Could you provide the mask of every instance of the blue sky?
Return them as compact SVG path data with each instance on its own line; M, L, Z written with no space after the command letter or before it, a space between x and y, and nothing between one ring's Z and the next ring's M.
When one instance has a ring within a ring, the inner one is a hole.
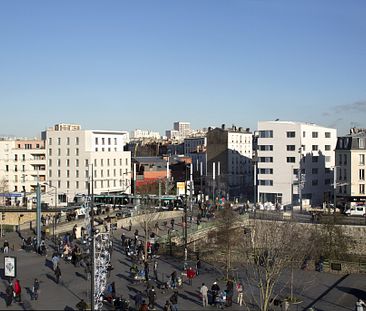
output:
M178 120L191 122L193 128L234 124L255 129L258 121L278 119L311 122L338 128L340 134L345 134L351 126L365 127L366 103L366 0L247 0L121 1L70 1L5 1L0 1L0 134L11 134L21 136L34 136L47 127L59 122L79 123L86 129L132 130L136 128L155 130L162 133Z

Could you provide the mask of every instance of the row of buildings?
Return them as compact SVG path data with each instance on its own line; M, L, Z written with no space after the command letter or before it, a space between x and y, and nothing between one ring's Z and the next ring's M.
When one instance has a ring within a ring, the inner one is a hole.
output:
M80 125L66 124L58 124L42 132L40 139L0 139L0 204L33 206L36 186L40 184L44 200L51 205L66 205L78 194L86 194L89 190L92 179L94 193L138 192L140 187L159 182L159 192L162 181L166 185L163 193L168 191L168 183L172 189L179 182L189 179L192 172L196 194L201 193L208 197L236 199L284 204L296 204L305 202L314 205L320 205L325 202L333 202L336 195L338 204L344 205L352 201L362 203L365 199L365 179L366 131L361 129L352 129L349 135L338 137L336 129L305 123L275 120L277 121L259 121L257 131L252 132L247 128L233 126L209 127L206 131L193 135L188 122L176 122L174 126L180 134L173 138L161 140L156 133L143 131L131 135L125 131L82 130Z

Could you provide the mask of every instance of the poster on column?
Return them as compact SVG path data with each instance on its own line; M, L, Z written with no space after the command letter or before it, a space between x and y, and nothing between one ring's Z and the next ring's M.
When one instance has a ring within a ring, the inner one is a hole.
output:
M5 256L4 259L4 273L5 277L10 277L15 278L16 276L16 257L10 256Z

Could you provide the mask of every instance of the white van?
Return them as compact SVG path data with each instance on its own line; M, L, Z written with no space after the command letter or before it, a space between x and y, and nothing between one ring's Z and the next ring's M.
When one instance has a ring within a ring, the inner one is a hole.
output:
M365 205L361 205L359 206L352 206L344 212L348 216L366 216L366 207Z

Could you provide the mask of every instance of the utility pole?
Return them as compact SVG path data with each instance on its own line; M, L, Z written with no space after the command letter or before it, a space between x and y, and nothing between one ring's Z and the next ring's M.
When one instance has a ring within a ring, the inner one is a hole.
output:
M184 267L186 266L187 258L187 202L187 165L185 165L185 195L184 214L184 255Z
M95 310L95 251L94 242L95 244L94 237L94 166L92 163L91 166L92 170L91 175L91 187L89 185L89 192L91 188L91 203L90 201L91 207L91 310Z
M215 162L213 162L213 175L212 180L213 200L213 204L215 204Z
M193 165L191 162L190 167L190 213L191 215L190 222L192 222L193 212L193 203L192 201L193 197L192 199L193 193Z
M336 210L337 198L336 194L337 186L337 166L335 166L333 172L334 177L333 184L333 197L334 203L333 201L334 206L333 216L334 224L336 221Z
M36 206L36 224L37 242L37 251L38 251L40 246L41 240L41 191L39 182L39 178L37 177L36 196L37 205Z
M133 190L133 195L136 196L136 163L134 163L133 166L133 187L134 185Z

